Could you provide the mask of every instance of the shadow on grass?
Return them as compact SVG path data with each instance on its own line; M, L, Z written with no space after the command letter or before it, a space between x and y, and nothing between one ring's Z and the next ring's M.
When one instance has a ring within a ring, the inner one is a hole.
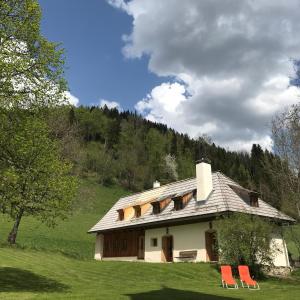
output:
M66 292L69 288L68 286L58 282L58 281L39 275L29 271L16 268L6 267L2 267L4 268L0 268L0 292Z
M155 290L141 293L131 294L126 294L126 296L130 297L131 300L163 300L167 299L178 300L200 300L198 299L205 300L226 300L241 299L239 298L235 298L224 296L219 296L202 293L198 292L182 290L175 289L163 287L163 288L159 290Z

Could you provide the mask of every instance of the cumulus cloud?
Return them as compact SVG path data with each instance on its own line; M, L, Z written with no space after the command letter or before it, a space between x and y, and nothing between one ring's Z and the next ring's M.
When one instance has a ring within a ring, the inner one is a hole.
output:
M188 0L184 1L174 0L135 0L129 1L109 0L110 4L122 10L133 18L131 34L123 37L124 43L123 53L128 58L149 57L149 70L160 76L174 77L174 83L167 82L152 89L148 96L137 103L136 108L149 119L164 122L178 130L187 132L192 136L205 133L211 136L216 142L234 149L249 149L252 143L258 142L267 147L271 145L269 124L273 115L285 106L299 101L299 91L294 87L289 85L289 77L293 75L291 59L300 58L300 24L299 20L300 2L296 0L279 0L275 1L261 0L238 1L234 0L219 1L213 0Z
M79 98L78 98L72 94L68 91L67 90L64 94L66 95L64 95L66 99L66 101L67 103L72 105L74 106L78 106L79 102Z
M103 99L101 99L99 103L100 108L101 107L104 107L105 105L110 109L115 108L119 110L123 110L122 109L119 103L115 101L111 101Z

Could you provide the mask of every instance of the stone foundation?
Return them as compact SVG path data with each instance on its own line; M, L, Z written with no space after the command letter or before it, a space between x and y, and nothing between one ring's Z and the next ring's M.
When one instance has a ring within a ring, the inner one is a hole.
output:
M265 270L266 275L274 276L277 277L287 277L291 274L292 270L292 268L290 267L273 267L273 268L269 270Z

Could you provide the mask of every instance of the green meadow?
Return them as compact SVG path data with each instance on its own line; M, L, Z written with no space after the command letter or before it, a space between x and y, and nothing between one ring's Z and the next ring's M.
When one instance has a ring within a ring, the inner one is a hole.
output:
M7 235L12 225L11 221L5 217L1 216L0 227L0 233L2 244L0 251L0 299L111 299L146 300L169 299L176 300L211 299L224 300L229 299L299 299L300 291L300 272L295 272L289 279L267 279L260 281L261 291L251 291L247 289L231 290L224 290L220 284L220 274L214 265L201 263L163 264L116 262L97 262L93 260L94 236L86 232L111 206L121 196L129 193L119 187L109 188L101 187L91 180L82 180L79 194L74 204L73 211L69 219L58 223L57 227L49 228L29 216L22 220L17 240L19 245L15 248L10 248L5 243Z

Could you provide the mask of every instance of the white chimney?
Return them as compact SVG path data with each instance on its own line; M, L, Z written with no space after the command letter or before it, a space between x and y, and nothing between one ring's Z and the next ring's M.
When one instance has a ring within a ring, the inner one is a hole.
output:
M202 159L196 162L196 177L197 197L196 201L202 201L206 200L212 191L213 189L212 177L211 166L210 161L202 158Z
M157 188L160 187L160 182L156 180L157 181L153 182L153 188Z

